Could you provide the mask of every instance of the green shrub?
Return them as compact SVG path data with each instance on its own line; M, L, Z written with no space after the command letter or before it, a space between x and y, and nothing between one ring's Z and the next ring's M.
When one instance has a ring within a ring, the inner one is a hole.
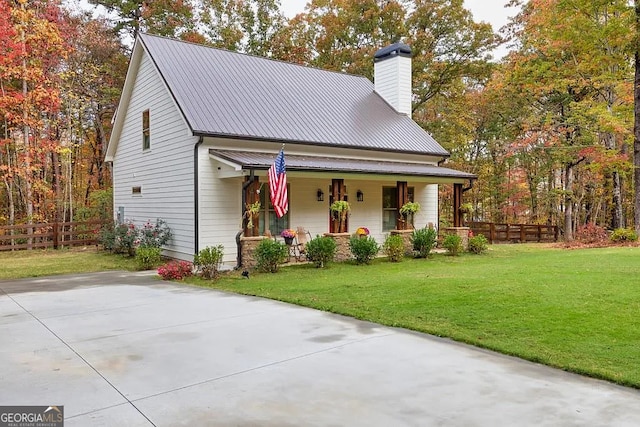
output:
M385 240L383 246L383 250L387 257L390 262L398 262L402 260L404 256L404 239L399 235L389 235Z
M415 229L412 234L410 238L411 244L412 242L414 252L418 258L424 258L428 257L432 249L436 246L437 238L437 234L436 230L432 227L427 227L420 229Z
M280 264L284 262L288 255L288 248L286 245L270 239L265 239L260 242L256 248L255 255L257 262L257 266L260 270L273 273L277 272Z
M484 235L480 234L469 238L469 249L468 247L469 252L477 254L481 254L485 252L488 248L488 241Z
M98 238L98 242L102 245L104 250L112 252L114 251L115 243L115 226L112 222L103 225L100 230Z
M453 256L457 256L462 250L462 239L459 235L455 234L449 234L444 237L443 242L443 246L447 251L449 255Z
M224 254L224 249L223 245L220 245L213 247L208 246L201 250L194 257L193 263L200 275L202 277L206 279L213 279L217 278Z
M172 233L164 220L157 219L155 225L148 221L142 228L138 228L133 222L129 221L119 224L111 224L103 226L100 232L99 241L103 246L103 249L116 253L126 254L130 256L134 256L138 247L152 247L159 248L169 242L172 237Z
M634 242L638 240L638 235L631 229L619 228L613 231L610 238L612 242L618 243L625 242Z
M350 251L358 264L369 264L374 257L378 254L380 248L374 238L370 236L363 237L351 236L349 243Z
M113 244L111 251L115 253L125 254L129 256L135 256L135 250L139 242L139 231L132 222L125 222L127 223L117 224L114 226L113 237Z
M320 268L325 266L328 262L332 262L334 259L337 247L334 239L324 236L317 236L309 241L306 245L305 249L306 257L308 260L314 263L316 267Z
M148 220L139 231L140 238L139 239L139 246L144 247L157 247L159 248L168 243L172 237L172 233L166 222L161 219L156 219L156 223L154 225Z
M138 247L135 253L135 260L139 270L145 270L154 269L162 263L161 248L151 247Z

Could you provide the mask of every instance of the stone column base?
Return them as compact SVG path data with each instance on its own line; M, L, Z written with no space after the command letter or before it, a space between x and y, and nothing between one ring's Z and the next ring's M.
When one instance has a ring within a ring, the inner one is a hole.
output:
M450 227L444 229L445 234L456 234L461 237L462 241L462 246L464 251L468 251L469 243L469 235L470 227Z
M261 241L267 238L266 236L258 236L254 237L241 237L240 241L241 247L242 265L240 266L244 269L252 269L256 267L257 263L255 256L255 251L257 247Z
M349 241L351 237L351 233L325 233L324 236L332 238L335 241L337 249L334 261L339 262L346 261L352 259L352 255L349 246Z
M411 237L413 233L413 230L391 230L389 235L398 235L402 237L405 251L405 255L409 256L413 256L413 245L411 242Z

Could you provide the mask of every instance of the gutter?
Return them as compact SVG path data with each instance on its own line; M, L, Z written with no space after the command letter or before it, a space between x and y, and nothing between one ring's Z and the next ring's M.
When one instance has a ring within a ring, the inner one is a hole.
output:
M240 231L236 234L237 254L237 262L236 269L240 269L242 265L242 258L241 237L243 233L245 226L247 208L246 205L246 190L255 180L255 170L251 167L250 172L249 179L243 183L242 188L242 192L241 196L242 202L242 227Z
M200 136L197 143L194 146L194 241L194 254L199 254L199 164L198 155L199 147L203 144L204 137Z

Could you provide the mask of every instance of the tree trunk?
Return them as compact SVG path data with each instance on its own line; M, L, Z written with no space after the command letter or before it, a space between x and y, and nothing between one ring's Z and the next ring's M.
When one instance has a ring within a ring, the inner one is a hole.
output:
M624 227L623 212L622 200L621 179L619 172L615 169L610 175L612 190L611 211L611 227L615 229ZM607 150L615 150L615 137L612 133L608 132L601 135L601 138ZM611 109L610 104L607 108Z
M565 233L565 241L569 242L573 241L573 202L574 166L571 162L565 166L565 194L564 198L565 208L564 217Z

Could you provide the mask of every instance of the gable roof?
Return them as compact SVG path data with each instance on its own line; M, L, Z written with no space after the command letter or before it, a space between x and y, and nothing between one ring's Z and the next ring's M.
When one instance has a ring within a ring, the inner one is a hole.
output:
M135 43L141 45L151 58L194 135L199 136L214 136L398 152L404 152L448 157L449 153L408 116L398 113L375 92L373 83L364 77L317 69L141 33ZM116 128L121 121L116 120L113 136L118 137L119 132ZM135 46L131 66L139 64L139 57L134 64ZM127 104L129 99L123 91L123 99Z

